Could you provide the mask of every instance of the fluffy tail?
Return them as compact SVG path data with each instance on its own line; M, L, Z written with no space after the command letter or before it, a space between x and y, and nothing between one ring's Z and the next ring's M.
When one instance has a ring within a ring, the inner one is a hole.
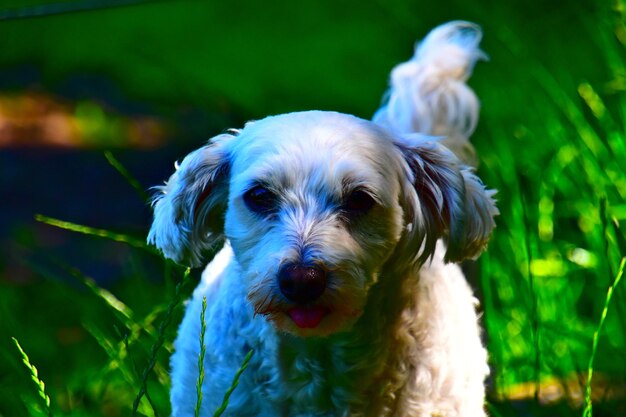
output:
M397 65L391 72L390 88L386 95L386 103L374 114L373 121L401 134L417 133L442 137L441 141L466 163L475 166L476 160L474 151L468 139L476 128L479 112L479 102L475 94L464 82L469 78L477 59L487 59L487 55L478 48L483 33L478 25L464 21L454 21L442 25L434 29L416 46L414 56L408 61Z

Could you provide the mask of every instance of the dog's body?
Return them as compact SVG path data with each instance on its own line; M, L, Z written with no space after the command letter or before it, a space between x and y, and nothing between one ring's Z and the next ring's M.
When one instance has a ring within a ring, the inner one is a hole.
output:
M329 112L303 112L271 117L246 125L245 129L218 136L207 145L187 156L155 202L155 220L148 239L172 259L197 265L217 242L225 240L224 246L207 268L187 310L172 357L172 404L174 417L193 416L197 405L202 299L207 299L203 395L200 415L213 415L249 349L255 352L230 399L227 416L483 416L484 379L488 372L486 353L481 343L474 298L458 266L450 262L478 256L488 241L496 211L492 198L475 175L435 139L406 133L446 134L464 149L476 122L477 102L471 91L462 83L481 54L477 47L481 32L473 25L455 21L432 32L416 52L409 79L423 78L411 94L396 68L389 101L370 122L352 116ZM449 73L433 71L432 65L438 65Z

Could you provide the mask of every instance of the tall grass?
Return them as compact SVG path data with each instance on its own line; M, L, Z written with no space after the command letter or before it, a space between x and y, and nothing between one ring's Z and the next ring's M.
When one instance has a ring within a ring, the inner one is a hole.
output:
M493 365L494 401L511 398L536 398L535 413L541 413L541 407L558 405L560 415L571 415L573 410L593 400L605 404L600 413L625 413L626 392L623 387L626 364L622 353L626 348L625 292L618 279L626 249L623 226L626 221L626 111L623 21L621 3L615 3L619 8L582 30L598 45L603 61L596 64L608 69L608 79L572 79L570 66L549 66L528 53L517 32L503 27L497 34L499 43L512 55L503 62L520 62L524 65L500 67L498 62L491 62L500 78L477 78L476 85L483 102L483 122L476 137L484 140L477 143L483 163L479 172L489 186L497 188L500 212L497 230L487 252L481 259L481 279L489 348ZM521 114L515 122L500 119L502 103ZM604 298L608 287L613 298L613 309L607 310L610 297ZM590 389L589 381L594 370L599 382Z
M621 261L617 275L612 285L609 287L598 327L593 336L593 343L587 371L588 373L585 394L585 407L583 413L583 417L592 417L592 381L593 377L594 361L597 351L599 337L598 337L604 326L604 322L607 316L609 307L614 290L619 283L623 274L626 263L626 256Z
M222 415L226 410L228 406L230 397L232 393L238 385L241 374L245 371L255 351L251 349L246 355L240 367L235 374L232 382L230 386L226 391L224 395L222 403L217 409L214 414L214 417L218 417Z
M49 417L53 416L51 409L51 403L50 398L46 392L45 388L45 384L39 377L37 368L31 363L29 358L19 343L17 339L13 337L12 339L20 354L23 362L26 368L29 372L31 378L35 385L37 389L37 395L42 401L45 408L45 414Z
M205 316L207 305L206 295L205 297L203 297L200 321L201 325L201 330L199 336L199 342L200 346L198 360L198 377L196 386L197 398L195 408L195 417L200 417L200 412L203 398L202 389L205 375L204 368L204 361L206 350L205 340L206 328L206 323Z
M109 358L109 363L100 370L105 375L117 371L128 385L127 394L134 388L138 391L132 403L131 415L157 416L165 414L163 404L155 403L148 388L149 379L152 374L157 374L161 387L157 394L162 403L167 396L167 387L169 383L163 362L159 355L160 350L165 346L168 355L172 353L171 344L172 336L169 328L182 301L189 296L189 280L191 271L188 267L184 272L182 279L176 284L174 292L166 307L162 304L156 304L143 320L136 320L134 311L111 292L97 285L95 281L76 268L69 266L58 260L53 260L86 287L97 300L111 311L123 328L117 332L123 335L121 340L116 341L91 323L84 322L83 326L99 344ZM49 225L88 236L92 236L122 243L151 254L156 253L154 249L137 239L124 234L77 224L52 218L42 215L36 215L36 220ZM12 338L36 387L38 396L43 400L47 416L52 417L51 400L45 390L45 383L39 378L37 370L21 347L17 339ZM205 349L204 340L206 329L205 313L207 306L206 297L202 303L201 319L201 332L199 336L201 347L198 360L199 370L197 385L197 400L195 414L199 417L202 403L202 388L204 377L204 359ZM128 355L129 345L140 344L142 335L152 341L146 363L140 377L133 358ZM252 349L245 357L241 366L234 375L231 386L226 387L223 402L215 411L215 416L220 416L227 408L230 396L237 386L241 375L247 367L253 353ZM136 187L138 183L129 171L108 152L105 156L112 166L126 178L131 186ZM166 275L173 269L180 270L167 260L163 260ZM152 325L160 314L164 313L157 330ZM32 405L31 409L38 409Z
M584 35L599 46L598 74L588 79L572 77L572 62L563 60L559 66L542 61L529 50L522 21L512 29L495 15L492 23L484 24L491 62L477 68L473 86L482 100L483 116L474 140L482 162L478 172L489 187L498 189L499 223L488 251L481 257L478 274L493 375L489 388L490 413L495 416L591 415L592 405L595 415L626 415L626 326L625 289L622 280L626 250L626 85L624 3L613 2L613 10L582 18ZM29 317L24 337L32 357L48 357L48 362L35 361L48 377L46 386L22 349L5 349L0 358L19 363L11 368L15 389L26 394L0 398L0 416L49 414L73 416L116 415L165 416L169 414L168 393L169 388L168 363L176 326L182 314L181 301L188 297L196 282L196 274L161 259L138 237L39 215L37 221L91 239L105 239L127 247L127 268L113 288L104 289L83 272L59 259L32 262L30 268L39 276L49 278L18 290L6 285L0 295L1 321ZM145 200L144 188L112 154L105 155L111 164ZM222 414L253 352L249 353L229 388L224 386L224 402L215 415ZM201 381L212 376L201 368L196 395L198 413L202 403ZM64 306L51 316L49 306Z
M185 273L182 281L178 283L174 296L168 307L164 317L159 327L158 334L155 343L152 345L148 364L145 368L141 380L141 384L139 392L133 403L132 416L136 416L142 398L148 395L147 382L150 374L157 364L157 355L165 342L165 332L169 325L171 324L174 310L183 300L181 291L182 285L187 279L190 273L189 267L185 272ZM155 416L157 413L149 397L147 397L153 409Z

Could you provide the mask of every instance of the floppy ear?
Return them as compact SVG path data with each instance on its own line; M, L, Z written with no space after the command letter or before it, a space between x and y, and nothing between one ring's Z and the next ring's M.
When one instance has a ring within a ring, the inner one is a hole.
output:
M201 266L204 257L211 248L223 240L223 226L225 209L228 195L228 178L230 163L226 144L235 137L230 134L224 134L211 139L207 145L187 155L174 173L164 185L155 187L158 191L153 200L154 218L148 237L148 243L152 244L162 251L164 256L182 264L193 266Z
M493 217L499 213L492 198L496 191L486 189L478 177L473 173L471 168L463 165L452 152L432 141L419 141L411 144L398 144L406 162L407 170L404 187L408 220L407 243L415 254L415 261L424 262L433 254L437 240L442 237L447 245L447 250L444 258L446 262L458 262L468 258L476 258L486 246L495 224Z

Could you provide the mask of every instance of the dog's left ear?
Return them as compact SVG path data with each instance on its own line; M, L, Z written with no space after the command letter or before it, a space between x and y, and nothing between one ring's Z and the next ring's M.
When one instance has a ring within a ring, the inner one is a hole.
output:
M211 139L207 145L187 155L164 186L155 187L158 192L153 200L154 219L147 241L161 250L164 256L186 266L201 266L207 253L223 240L223 226L228 190L228 178L230 167L230 160L227 148L234 135L224 134Z
M404 191L407 214L407 242L416 254L416 261L424 262L433 254L437 240L442 237L447 245L447 250L444 258L446 262L457 262L470 258L476 258L486 246L492 231L495 226L494 216L499 214L493 198L495 191L486 190L480 179L473 173L472 168L463 165L451 151L433 141L421 140L410 144L396 143L406 162L407 169L404 187Z

